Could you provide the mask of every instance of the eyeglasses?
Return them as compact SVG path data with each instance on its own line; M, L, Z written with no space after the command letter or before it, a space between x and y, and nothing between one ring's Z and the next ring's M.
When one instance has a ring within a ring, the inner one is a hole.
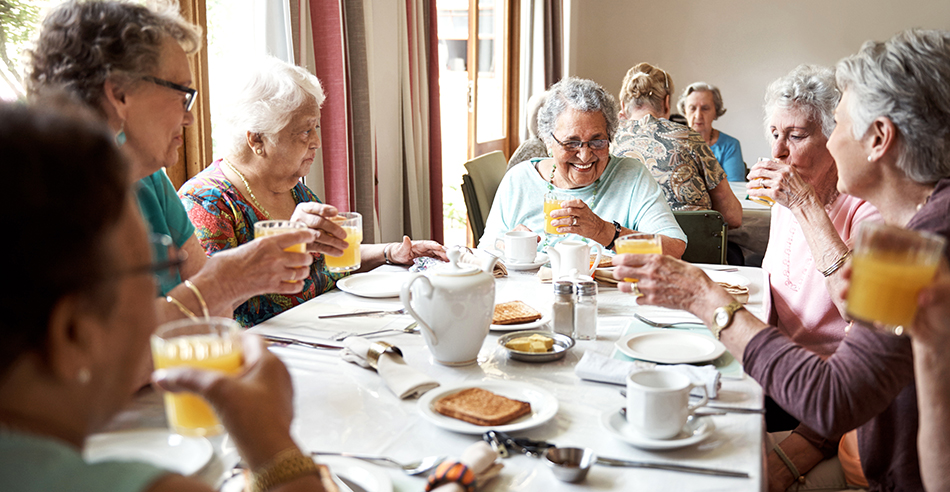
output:
M590 150L602 150L607 148L609 144L609 139L595 139L587 141L581 141L573 140L562 142L552 133L551 134L552 138L566 150L574 151L578 151L586 144Z
M170 88L177 91L184 93L186 96L184 103L184 109L186 112L191 110L196 99L197 91L196 89L188 87L152 76L143 76L142 79L164 87Z

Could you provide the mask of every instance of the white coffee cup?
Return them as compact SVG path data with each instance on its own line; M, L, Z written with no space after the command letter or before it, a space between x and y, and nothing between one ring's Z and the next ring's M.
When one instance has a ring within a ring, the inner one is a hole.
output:
M654 439L670 439L678 435L685 425L688 418L695 410L708 402L705 385L692 383L689 377L683 374L671 371L646 370L632 373L627 379L627 421L643 436ZM689 404L689 393L693 387L703 388L703 399L695 404Z
M517 263L533 263L537 257L538 236L536 233L528 231L511 231L504 234L505 260Z

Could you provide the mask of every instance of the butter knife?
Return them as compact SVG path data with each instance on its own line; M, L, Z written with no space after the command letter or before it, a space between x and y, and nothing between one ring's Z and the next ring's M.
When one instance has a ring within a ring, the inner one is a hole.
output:
M406 314L405 309L400 309L398 310L393 310L389 311L385 310L379 310L356 312L332 314L328 315L319 315L317 319L325 319L351 317L370 316L376 315L380 316L389 315L397 315Z
M260 335L266 341L274 344L289 345L298 345L318 349L324 349L339 350L344 347L340 345L332 345L323 343L313 342L290 338L268 335Z
M602 465L620 467L628 467L656 469L719 476L742 478L749 478L748 473L734 471L674 464L620 460L616 459L601 457L597 457L596 463Z

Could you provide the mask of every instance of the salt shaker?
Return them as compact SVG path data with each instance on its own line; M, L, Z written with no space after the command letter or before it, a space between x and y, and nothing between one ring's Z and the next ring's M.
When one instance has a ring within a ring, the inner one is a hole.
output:
M577 283L577 292L574 305L574 315L573 338L580 340L587 340L596 339L597 315L597 286L595 282L591 281L583 281Z
M566 281L558 281L554 283L554 302L552 308L553 322L553 331L556 333L572 336L574 331L574 286L572 282Z

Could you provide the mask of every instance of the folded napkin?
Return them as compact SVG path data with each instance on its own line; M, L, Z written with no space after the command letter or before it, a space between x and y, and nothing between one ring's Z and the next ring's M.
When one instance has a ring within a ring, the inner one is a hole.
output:
M430 378L423 373L407 365L400 354L388 350L380 354L376 363L376 370L393 393L402 399L417 397L434 388L439 386L438 382ZM341 357L346 361L355 363L363 367L371 368L370 352L374 347L374 342L358 336L352 336L343 340L344 348L341 353Z
M613 276L613 269L595 269L594 279L598 282L607 285L611 286L615 286L619 284L620 280L615 279Z
M489 253L479 250L473 252L469 249L465 248L460 256L459 264L471 264L483 269L487 262L491 260ZM437 266L445 265L449 262L430 257L420 257L413 260L413 265L409 269L410 272L421 272ZM506 266L500 261L496 262L492 272L493 276L497 278L506 277L508 273Z
M458 461L449 459L443 462L427 479L426 491L451 492L466 492L466 487L462 484L473 484L479 487L499 474L504 465L496 460L499 456L486 441L478 441L467 448Z
M671 365L663 365L642 361L626 361L614 359L593 351L586 351L575 367L575 374L582 379L621 385L625 386L627 377L632 373L640 370L649 369L665 370L679 372L685 374L696 384L705 384L709 398L713 399L717 397L720 384L720 372L712 365L697 366L685 364Z

